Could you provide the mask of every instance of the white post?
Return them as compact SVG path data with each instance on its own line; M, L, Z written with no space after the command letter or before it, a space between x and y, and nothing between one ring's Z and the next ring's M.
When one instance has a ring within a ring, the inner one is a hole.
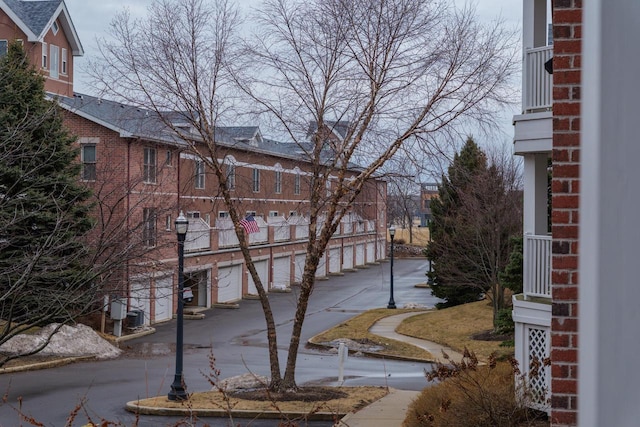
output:
M338 382L339 382L341 386L344 382L344 366L346 362L346 360L348 356L348 349L342 341L339 345L338 351L339 369Z
M579 301L579 378L578 424L582 427L612 426L623 427L637 426L640 418L640 372L634 364L640 351L640 287L638 283L638 244L640 237L637 214L640 210L639 186L640 180L638 132L638 114L640 59L638 54L640 4L637 0L615 1L591 0L584 2L582 106L580 222Z

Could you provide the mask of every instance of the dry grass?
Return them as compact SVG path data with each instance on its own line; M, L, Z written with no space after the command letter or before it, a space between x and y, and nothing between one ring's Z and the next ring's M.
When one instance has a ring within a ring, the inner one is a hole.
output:
M433 355L427 351L406 343L378 336L369 332L369 330L374 323L383 318L393 315L409 312L422 311L413 309L374 309L363 313L348 320L312 338L311 342L316 344L331 341L342 338L346 338L362 342L364 341L373 343L383 346L385 350L375 353L384 355L409 357L421 360L430 361L434 360Z
M165 396L144 399L134 402L138 406L168 408L183 408L211 410L221 410L225 411L231 408L235 411L242 411L267 412L271 411L287 413L305 413L326 412L336 414L345 414L351 411L365 406L385 396L388 392L384 387L330 387L331 391L337 394L345 394L341 397L320 401L308 401L302 400L280 401L275 402L275 399L257 400L243 399L226 395L218 391L200 392L191 394L188 401L181 402L171 401Z
M435 342L461 352L466 347L475 352L479 359L486 360L494 351L499 356L513 354L513 347L500 347L501 341L481 341L472 339L472 335L493 329L493 314L490 302L485 300L453 307L441 310L430 311L422 315L416 315L405 320L396 330L399 333Z
M429 229L426 227L420 227L414 226L412 230L413 238L411 245L419 246L424 247L428 244L429 238ZM409 229L396 228L396 234L393 236L396 241L400 239L404 240L406 244L409 244ZM390 241L390 237L387 229L387 241Z

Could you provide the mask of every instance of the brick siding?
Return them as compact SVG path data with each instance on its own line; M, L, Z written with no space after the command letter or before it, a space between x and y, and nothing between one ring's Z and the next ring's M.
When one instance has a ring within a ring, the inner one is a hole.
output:
M552 294L553 298L552 317L551 358L553 363L551 386L551 426L577 426L578 312L578 233L580 132L581 90L581 50L582 0L553 0L554 47L553 132L552 227L553 240L552 281Z

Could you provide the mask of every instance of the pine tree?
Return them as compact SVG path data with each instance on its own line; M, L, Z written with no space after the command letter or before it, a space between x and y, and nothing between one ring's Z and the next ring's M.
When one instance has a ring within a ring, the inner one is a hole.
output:
M89 215L89 203L90 191L78 184L79 166L73 137L63 128L62 114L55 102L45 99L44 78L29 64L22 46L12 42L6 55L0 59L0 184L0 319L10 322L16 327L0 329L0 344L12 335L21 331L20 325L42 324L54 321L67 322L92 302L90 267L86 265L88 250L81 239L92 225Z
M443 176L438 197L433 199L430 204L432 216L430 230L432 234L432 240L426 251L427 258L433 262L433 266L431 291L435 297L446 299L446 303L440 303L438 307L448 307L478 300L484 291L476 286L452 283L450 278L446 278L444 274L438 274L445 269L450 269L448 264L455 263L457 269L469 272L473 272L473 267L462 258L449 256L449 245L456 244L452 237L458 236L467 231L464 221L460 221L458 214L460 203L460 196L470 185L477 175L487 170L487 158L470 136L460 152L456 153L452 162L448 169L448 176Z

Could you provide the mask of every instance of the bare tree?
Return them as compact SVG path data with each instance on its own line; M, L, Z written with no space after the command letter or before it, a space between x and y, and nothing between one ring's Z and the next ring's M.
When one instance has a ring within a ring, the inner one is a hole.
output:
M172 1L163 0L153 3L145 20L133 22L125 12L117 17L112 26L114 40L102 42L102 58L92 72L101 88L112 96L155 110L165 123L197 155L201 157L218 178L220 192L239 237L243 256L258 290L267 323L273 389L296 389L295 369L302 328L318 265L331 237L354 202L365 193L380 190L371 182L384 164L405 144L418 144L427 152L439 152L435 137L444 136L465 120L491 124L494 111L512 100L510 82L515 66L515 38L498 23L488 26L479 25L472 9L457 10L433 0L391 0L387 1L343 0L313 1L268 0L251 22L258 32L238 51L233 39L240 22L236 11L224 0L209 5L201 0ZM240 223L239 202L229 191L223 163L227 146L218 143L217 126L230 118L232 111L258 115L293 142L310 172L309 231L306 260L297 305L284 376L280 374L275 327L267 296L253 265ZM166 111L180 111L198 135L188 134L173 124Z

